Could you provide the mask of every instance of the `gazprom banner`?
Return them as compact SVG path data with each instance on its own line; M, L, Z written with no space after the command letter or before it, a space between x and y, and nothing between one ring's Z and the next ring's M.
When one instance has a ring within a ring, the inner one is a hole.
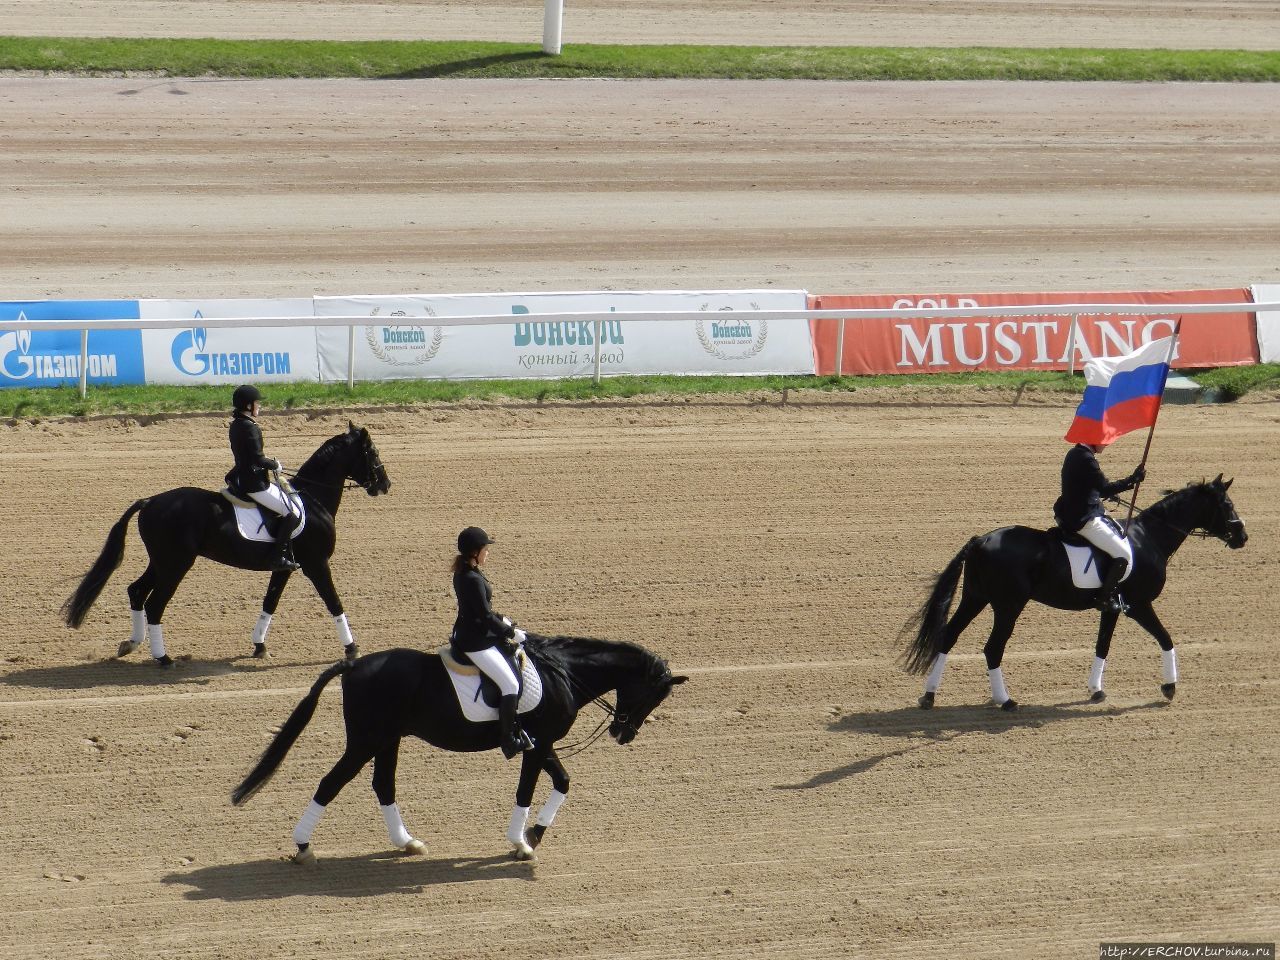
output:
M71 320L138 319L138 301L89 301L61 300L0 302L0 319L8 321L31 321L31 328L0 333L0 387L39 387L78 384L81 370L81 332L77 330L40 330L40 320ZM91 384L142 384L144 376L141 334L137 329L89 330L87 345L87 382Z
M813 374L814 360L809 326L804 320L734 322L734 310L805 309L805 291L752 291L593 292L343 297L316 297L315 316L368 315L369 323L356 329L355 374L357 379L559 378L591 375L599 350L602 374ZM707 318L686 322L616 320L603 323L598 345L593 322L538 321L540 314L570 312L674 311L703 311ZM317 327L321 381L337 381L347 377L348 331L341 327ZM446 316L510 314L512 323L453 327L433 322Z
M1261 363L1280 363L1280 311L1264 311L1257 314L1257 335ZM1252 286L1252 298L1255 303L1271 303L1280 302L1280 284L1261 284Z
M146 382L160 384L214 384L316 381L318 374L318 360L314 327L270 327L259 323L242 327L206 327L203 320L213 318L311 316L312 299L284 299L142 300L138 308L142 319L190 318L190 325L173 329L150 329L143 332L142 341L146 367Z

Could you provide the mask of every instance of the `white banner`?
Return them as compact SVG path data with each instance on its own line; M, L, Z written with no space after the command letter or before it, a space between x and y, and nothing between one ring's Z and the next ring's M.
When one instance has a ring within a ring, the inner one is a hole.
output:
M704 310L705 321L608 321L601 326L601 374L606 375L692 374L813 374L814 360L809 324L804 319L733 322L733 310L805 310L807 302L805 291L754 291L585 292L341 297L316 297L315 316L368 315L371 323L355 330L355 378L361 380L406 379L534 379L591 376L597 347L593 322L551 322L535 320L540 313ZM320 380L337 381L347 379L348 331L342 328L318 327ZM454 327L432 323L434 318L510 313L513 323Z
M1259 361L1263 363L1280 363L1280 311L1261 311L1256 314ZM1271 303L1280 302L1280 284L1259 284L1251 286L1254 303Z
M317 381L319 365L314 327L271 327L258 324L241 328L206 328L201 322L204 318L273 317L307 316L313 313L312 298L280 299L139 300L140 319L191 317L191 327L178 329L154 329L142 331L146 383L162 384L213 384Z

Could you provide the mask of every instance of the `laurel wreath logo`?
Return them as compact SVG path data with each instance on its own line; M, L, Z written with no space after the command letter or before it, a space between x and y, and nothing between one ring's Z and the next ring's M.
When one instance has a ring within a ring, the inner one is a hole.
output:
M406 358L399 357L387 350L380 340L376 332L379 327L367 326L365 337L370 350L381 362L393 366L417 366L427 363L436 356L443 342L443 327L437 325L427 346L422 350ZM408 317L407 311L397 310L389 314L387 319ZM378 317L381 307L374 307L369 314L372 319ZM435 317L435 313L429 306L424 309L428 316Z
M755 356L761 352L766 344L768 333L768 324L766 320L759 321L757 334L753 341L752 345L745 353L729 353L713 342L707 331L703 320L699 319L696 323L696 334L701 345L706 352L719 359L726 360L748 359ZM704 303L699 307L699 311L708 311L710 307L709 303ZM732 312L733 307L721 307L718 312ZM751 301L750 306L755 311L761 309L757 303Z

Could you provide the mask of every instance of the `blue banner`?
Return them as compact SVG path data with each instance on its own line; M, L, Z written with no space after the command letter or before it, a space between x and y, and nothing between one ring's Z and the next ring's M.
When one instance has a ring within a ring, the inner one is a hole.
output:
M31 329L0 332L0 387L45 387L79 383L81 362L81 332L77 330L40 330L42 320L70 320L139 319L138 301L20 301L0 302L0 320L31 322ZM141 331L137 329L89 330L86 366L90 384L141 384L145 381Z

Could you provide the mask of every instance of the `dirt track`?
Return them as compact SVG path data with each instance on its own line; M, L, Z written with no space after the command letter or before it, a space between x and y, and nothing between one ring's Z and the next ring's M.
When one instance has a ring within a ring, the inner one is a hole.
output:
M246 660L264 577L198 565L165 618L171 652L190 657L174 675L108 657L129 627L122 590L143 565L138 538L81 634L62 627L55 611L133 498L179 484L215 485L227 466L222 420L0 426L9 526L0 558L0 900L0 952L6 959L569 956L591 958L1091 957L1099 940L1275 940L1280 926L1280 827L1274 811L1280 743L1276 535L1280 535L1276 400L1165 411L1152 460L1151 489L1226 471L1252 539L1244 552L1192 541L1175 560L1162 614L1179 644L1184 677L1173 705L1159 704L1156 645L1126 625L1113 646L1105 706L1082 705L1093 623L1035 608L1022 619L1005 665L1021 714L988 710L980 620L961 643L934 714L914 708L920 685L895 667L896 633L926 585L970 534L1009 522L1046 522L1070 408L981 393L957 404L904 393L885 402L707 403L355 413L377 438L395 483L390 498L347 495L335 574L364 649L440 643L452 617L444 567L457 529L479 521L502 538L490 565L502 607L533 628L639 640L692 676L629 749L606 743L569 762L575 785L535 868L504 859L514 770L495 756L459 757L408 744L401 758L399 802L427 857L392 857L365 776L341 794L315 836L323 866L309 873L280 862L293 822L340 747L339 700L331 694L272 785L241 811L226 797L316 674L339 653L332 625L308 584L292 584L271 633L274 661ZM0 79L5 228L0 233L0 286L6 297L282 295L357 291L792 286L824 291L900 292L1209 286L1272 278L1280 258L1277 90L1251 86L702 84L246 83ZM240 35L377 32L390 5L309 4L306 19L267 4L51 3L65 34L212 32ZM1030 45L1065 28L1082 43L1212 46L1217 35L1186 4L1151 6L1145 33L1117 20L1114 6L1057 4L965 4L990 42ZM794 3L716 5L719 42L816 42L811 36L743 34L743 24L811 29L835 42L969 42L929 4L896 4L876 35L870 4L841 4L797 18ZM1233 46L1268 45L1274 4L1202 4ZM268 418L269 449L295 465L346 419ZM579 8L632 19L633 40L652 39L678 16L652 2ZM17 33L38 4L0 1L0 17ZM449 34L495 5L450 5ZM1103 462L1118 472L1138 455L1125 440ZM438 6L398 4L390 13L438 16Z

